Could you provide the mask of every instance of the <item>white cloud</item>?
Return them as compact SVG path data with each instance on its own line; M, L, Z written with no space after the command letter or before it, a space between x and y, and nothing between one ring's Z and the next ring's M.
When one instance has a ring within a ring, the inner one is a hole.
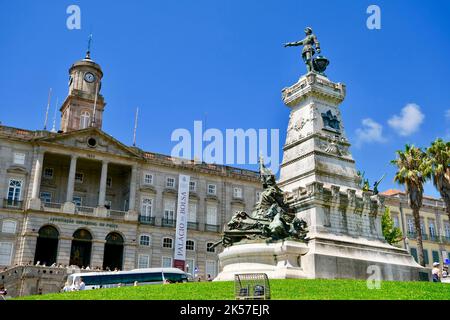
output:
M382 143L387 140L383 137L383 126L380 124L369 118L367 118L362 120L362 128L358 128L356 131L357 138L356 143L357 146L361 145L361 143L366 142L378 142Z
M420 111L420 107L416 104L407 104L401 111L401 115L395 115L390 119L388 120L388 124L395 130L396 130L399 135L404 136L408 136L417 131L422 123L425 117L425 115Z

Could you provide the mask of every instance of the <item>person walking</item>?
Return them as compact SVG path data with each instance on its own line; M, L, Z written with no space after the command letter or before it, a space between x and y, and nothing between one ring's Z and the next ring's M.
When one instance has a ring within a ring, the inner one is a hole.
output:
M432 274L432 278L433 282L441 282L440 272L439 265L440 267L440 263L438 262L434 262L433 265Z
M79 290L78 288L79 291L85 290L85 284L83 280L83 278L80 278Z

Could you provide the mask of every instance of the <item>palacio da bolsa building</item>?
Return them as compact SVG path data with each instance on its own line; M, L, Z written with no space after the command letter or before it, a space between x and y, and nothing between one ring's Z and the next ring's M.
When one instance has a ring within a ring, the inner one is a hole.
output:
M29 264L62 265L94 268L126 270L151 267L172 267L174 254L178 178L180 174L190 176L189 193L189 210L186 243L186 270L205 279L209 275L215 278L219 269L217 252L220 248L212 248L212 244L219 240L222 227L236 210L251 210L256 202L262 189L257 172L225 166L187 161L180 163L168 156L144 151L136 147L123 144L102 130L103 114L106 105L104 97L100 93L103 74L101 66L92 60L89 51L85 58L76 62L70 68L69 94L61 106L61 119L60 132L44 130L33 131L0 125L0 196L0 268Z

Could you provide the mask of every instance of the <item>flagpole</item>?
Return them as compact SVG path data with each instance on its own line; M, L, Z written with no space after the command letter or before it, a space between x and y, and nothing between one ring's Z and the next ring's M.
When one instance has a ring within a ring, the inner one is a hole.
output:
M56 99L56 103L55 108L53 120L53 126L51 130L51 132L57 133L56 132L56 118L58 103L58 96Z
M93 119L91 124L92 128L95 124L96 122L96 111L97 103L98 91L98 87L99 85L97 81L96 85L96 89L94 101L94 102Z
M44 126L44 130L48 129L47 128L48 114L50 106L50 102L51 98L52 88L50 88L49 91L48 98L48 102L46 112Z
M138 117L139 109L137 106L135 118L135 123L133 137L133 145L135 148L136 144L136 134L138 122Z

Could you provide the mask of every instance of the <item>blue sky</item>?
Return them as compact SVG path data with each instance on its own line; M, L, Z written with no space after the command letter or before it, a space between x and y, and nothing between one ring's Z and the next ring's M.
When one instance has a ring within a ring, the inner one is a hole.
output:
M94 34L92 58L102 66L105 75L102 90L107 103L103 129L126 144L132 144L133 119L136 106L140 107L138 146L145 150L169 154L174 144L170 139L172 131L178 128L192 129L195 120L206 121L207 128L255 128L280 128L280 148L284 142L289 112L281 100L281 89L296 82L305 69L299 58L300 48L283 48L282 43L301 39L305 26L312 26L321 43L323 54L332 61L326 73L330 79L347 84L347 97L341 108L347 135L353 144L351 150L359 168L373 181L386 172L388 177L381 184L382 189L398 187L393 183L394 168L388 163L406 142L424 147L437 137L450 138L450 117L445 114L450 109L449 18L450 1L365 1L361 0L317 1L200 0L122 1L10 1L0 0L0 95L0 121L6 125L31 129L42 129L49 86L61 102L67 94L68 69L73 62L83 57L89 32ZM81 30L69 30L66 26L66 9L71 3L81 7ZM366 27L367 7L376 3L381 9L381 30L370 30ZM437 196L436 191L428 185L425 193ZM244 166L253 169L257 166Z

